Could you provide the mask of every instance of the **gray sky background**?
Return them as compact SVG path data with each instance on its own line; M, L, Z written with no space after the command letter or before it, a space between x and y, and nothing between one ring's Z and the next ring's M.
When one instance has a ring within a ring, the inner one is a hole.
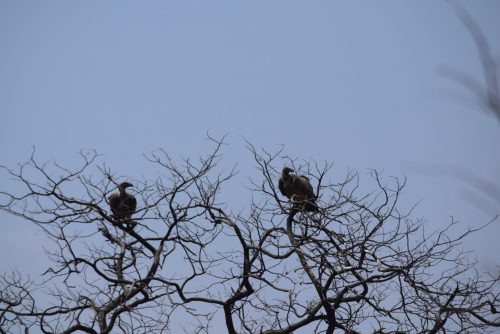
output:
M242 136L257 146L273 150L284 144L288 154L308 160L331 161L336 165L330 177L340 179L348 169L357 169L364 175L370 168L383 169L386 176L408 176L403 205L421 201L412 217L424 217L430 229L448 222L451 216L467 225L476 227L494 217L500 210L499 206L489 202L462 177L450 176L450 172L462 169L500 185L500 124L492 117L482 112L475 97L458 85L439 74L443 67L455 68L482 80L481 64L472 39L449 5L444 1L121 1L0 1L0 164L12 167L28 158L34 144L41 161L52 159L71 165L81 148L93 148L103 155L102 159L118 174L138 178L153 173L142 154L163 147L173 156L196 157L207 152L206 131L217 138L229 132L226 163L239 162L240 175L226 191L242 208L251 196L243 186L248 177L257 174ZM39 275L47 263L41 247L46 243L36 227L1 213L0 267ZM467 1L465 5L487 35L496 56L500 51L500 1ZM493 269L498 264L500 225L499 220L465 244L465 249L474 249L481 262L481 270ZM14 187L3 173L0 177L1 190Z

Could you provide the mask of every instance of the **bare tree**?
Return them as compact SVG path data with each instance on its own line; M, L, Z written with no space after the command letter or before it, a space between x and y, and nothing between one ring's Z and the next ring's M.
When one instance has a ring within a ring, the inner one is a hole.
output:
M100 166L96 152L81 152L80 168L70 170L55 163L40 164L34 155L16 170L3 167L8 176L24 185L20 194L7 190L0 192L2 210L34 223L54 242L55 247L47 253L51 262L39 283L18 272L3 272L0 285L0 332L87 333L177 332L178 320L189 316L195 326L184 330L190 333L208 333L216 314L223 315L228 333L429 333L487 333L500 326L498 284L500 276L479 273L469 255L461 250L461 242L477 229L463 229L452 219L445 228L436 229L432 223L411 219L412 209L403 212L398 203L406 180L382 177L377 171L370 172L374 190L365 192L358 173L350 172L339 182L331 182L332 164L313 164L289 158L280 150L272 153L249 146L258 172L250 182L252 200L246 209L237 210L224 203L222 189L235 176L235 169L221 170L223 140L214 140L214 150L195 162L187 159L177 164L164 150L154 152L147 158L162 174L153 180L127 180L135 185L138 208L133 217L135 228L131 229L110 214L107 198L121 179L104 166ZM311 179L318 197L319 212L300 212L278 193L277 182L283 162Z

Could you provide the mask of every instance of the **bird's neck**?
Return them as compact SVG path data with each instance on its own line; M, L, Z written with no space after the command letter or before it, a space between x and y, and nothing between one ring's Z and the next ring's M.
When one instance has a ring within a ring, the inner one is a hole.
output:
M122 195L126 194L126 188L122 187L120 187L119 190L120 194Z

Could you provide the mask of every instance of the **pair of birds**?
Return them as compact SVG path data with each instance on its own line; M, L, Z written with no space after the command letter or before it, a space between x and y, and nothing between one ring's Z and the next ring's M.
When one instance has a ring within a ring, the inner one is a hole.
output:
M294 174L294 170L288 167L284 167L278 184L280 192L292 202L295 210L312 211L317 211L316 198L311 184L308 178L305 176ZM126 188L134 186L128 182L123 182L118 185L119 193L113 193L108 199L111 210L115 219L124 221L128 221L128 223L132 228L135 223L131 221L131 217L135 213L137 205L137 201L134 196L126 192Z

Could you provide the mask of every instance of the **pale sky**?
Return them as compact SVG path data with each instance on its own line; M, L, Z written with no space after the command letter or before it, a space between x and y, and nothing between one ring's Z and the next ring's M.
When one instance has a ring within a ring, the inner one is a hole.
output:
M149 165L142 155L158 148L164 148L173 156L196 157L207 152L210 146L204 139L207 131L217 138L229 133L225 157L226 163L239 162L240 180L228 188L226 195L241 198L241 208L250 197L242 182L257 174L242 136L257 146L273 150L283 144L290 155L308 160L330 161L336 164L332 176L341 179L348 169L357 169L364 176L370 168L383 170L386 176L408 176L403 204L408 206L421 200L412 217L424 217L430 229L448 222L451 216L469 226L480 226L500 212L500 206L488 202L459 176L451 176L449 171L465 169L500 186L500 124L495 118L482 112L474 96L439 73L445 67L454 68L482 80L481 64L473 40L447 2L443 1L133 1L0 1L0 164L12 167L28 158L34 145L40 160L56 159L62 163L72 164L81 148L93 148L103 155L102 160L119 174L133 178L148 177ZM1 213L0 267L39 275L48 262L42 251L43 237L33 225ZM497 58L500 53L500 1L466 1L466 7L485 33ZM474 249L484 270L498 266L500 225L498 221L464 245L464 249ZM6 174L0 174L0 191L11 190Z

